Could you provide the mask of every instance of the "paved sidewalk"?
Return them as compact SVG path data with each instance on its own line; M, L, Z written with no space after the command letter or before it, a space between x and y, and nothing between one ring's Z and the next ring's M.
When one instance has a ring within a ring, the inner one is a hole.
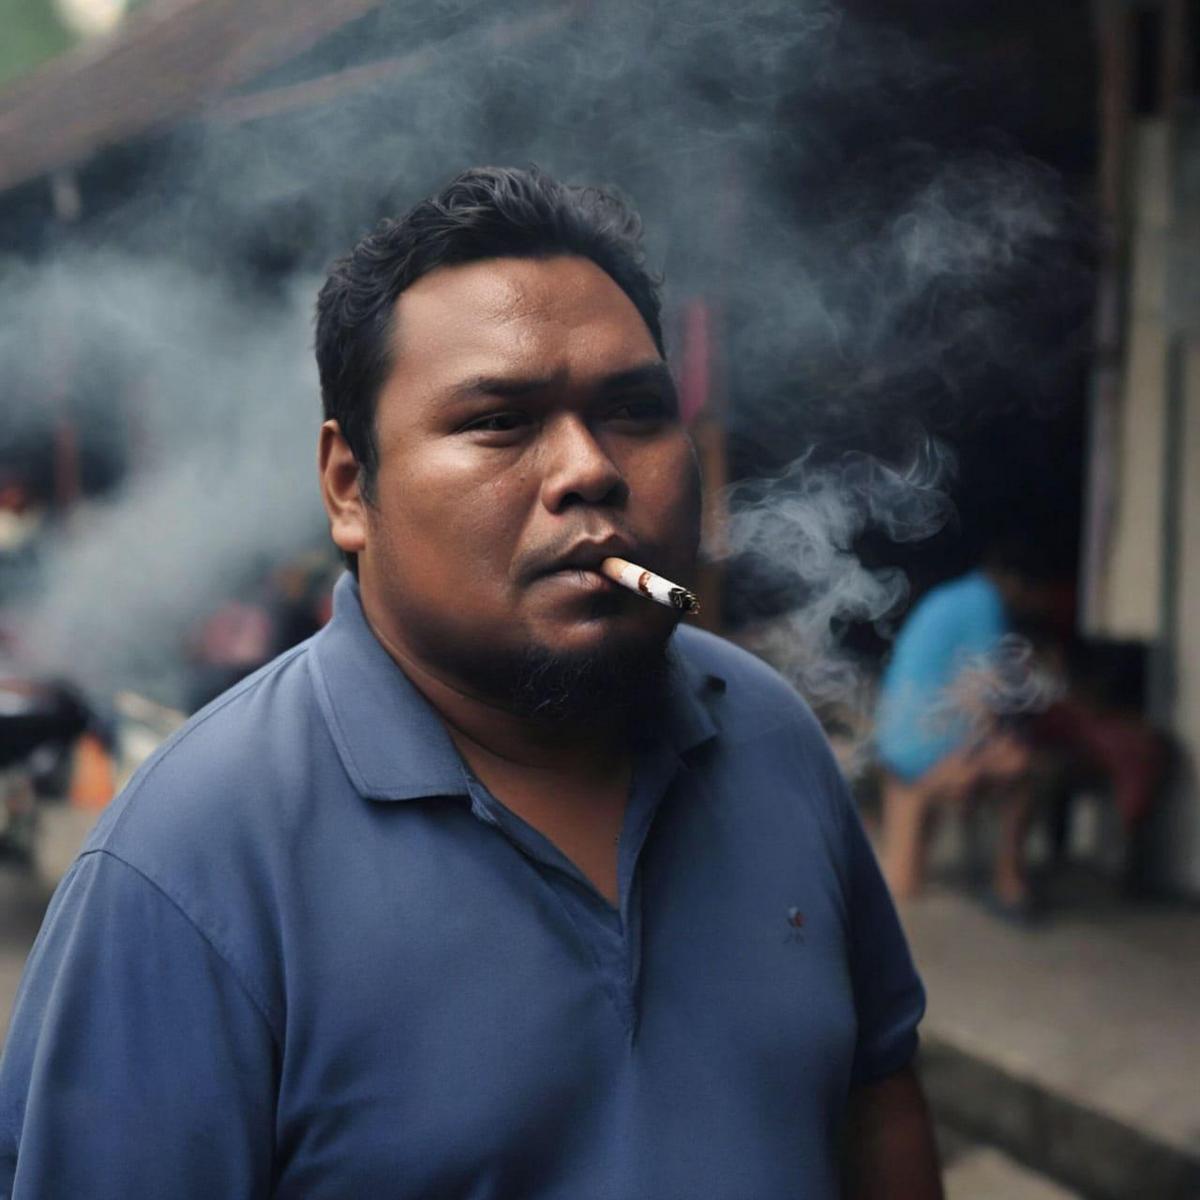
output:
M1021 1165L994 1148L980 1146L948 1165L944 1173L945 1200L1078 1200L1079 1193L1065 1189Z
M924 1027L926 1080L940 1119L1003 1148L1092 1197L1153 1196L1159 1200L1200 1194L1200 913L1184 908L1121 903L1111 888L1079 877L1060 881L1049 920L1041 928L1019 929L987 914L960 891L942 885L902 907L902 918L930 997Z

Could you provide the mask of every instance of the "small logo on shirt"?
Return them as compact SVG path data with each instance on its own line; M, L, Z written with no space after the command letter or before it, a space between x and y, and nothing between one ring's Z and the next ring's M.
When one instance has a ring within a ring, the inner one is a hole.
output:
M805 942L804 931L806 920L804 913L796 907L790 907L787 911L786 918L789 930L784 939L785 943L801 943Z

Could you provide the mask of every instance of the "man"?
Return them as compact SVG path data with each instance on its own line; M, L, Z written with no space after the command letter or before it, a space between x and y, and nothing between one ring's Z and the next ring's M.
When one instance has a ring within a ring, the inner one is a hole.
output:
M535 171L473 170L364 241L336 267L318 302L317 348L326 414L318 459L333 539L354 566L338 583L331 625L201 712L116 801L58 893L26 973L0 1078L8 1177L17 1196L747 1198L838 1196L840 1135L858 1196L920 1198L940 1194L927 1114L910 1066L924 998L883 885L825 743L807 709L770 670L716 638L675 626L673 612L611 585L595 568L614 553L686 585L693 571L698 525L698 477L663 356L657 295L641 263L635 218L606 193L566 188Z
M939 806L961 808L983 789L993 792L999 801L1000 829L990 886L981 894L996 914L1019 921L1032 919L1033 907L1024 869L1024 845L1032 803L1030 776L1032 754L1027 742L999 723L994 701L1001 698L1007 682L998 677L1006 637L1011 633L1010 611L1026 607L1030 588L1012 562L1013 551L1002 546L991 550L983 567L934 587L911 611L900 631L881 685L876 744L883 770L883 866L891 891L898 900L917 896L924 883L929 819Z

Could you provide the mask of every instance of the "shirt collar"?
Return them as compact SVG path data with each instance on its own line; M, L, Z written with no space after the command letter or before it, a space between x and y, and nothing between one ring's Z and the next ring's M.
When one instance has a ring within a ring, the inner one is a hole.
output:
M346 571L334 587L332 619L313 641L310 659L318 700L343 766L357 791L371 800L396 800L469 794L468 772L441 719L375 637L363 613L357 581ZM697 671L673 642L671 693L660 736L681 757L716 736L716 727L704 701L724 691L724 680Z

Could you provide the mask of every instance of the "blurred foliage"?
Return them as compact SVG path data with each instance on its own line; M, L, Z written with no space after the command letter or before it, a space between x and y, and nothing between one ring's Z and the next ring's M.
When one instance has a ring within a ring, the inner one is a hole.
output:
M72 47L79 39L60 19L51 0L0 0L0 88L49 59ZM129 0L127 10L131 11L144 5L149 0Z
M58 19L50 0L0 0L0 87L47 59L67 49L73 44L74 38Z

